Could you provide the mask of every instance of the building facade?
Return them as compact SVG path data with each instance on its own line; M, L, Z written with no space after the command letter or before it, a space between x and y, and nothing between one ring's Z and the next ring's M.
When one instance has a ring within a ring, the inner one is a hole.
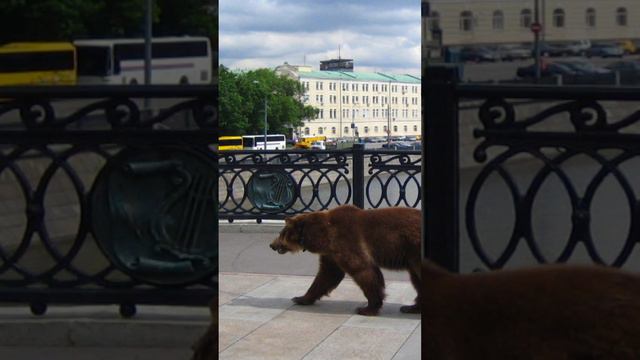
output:
M434 29L441 29L442 45L449 46L472 44L521 43L532 42L534 36L531 30L531 25L535 20L535 0L423 0L423 10L423 19L423 41L433 41ZM559 41L590 40L619 40L640 38L640 0L538 0L538 19L542 26L541 39L552 42Z
M291 77L299 81L305 88L304 103L320 110L315 119L305 119L303 126L295 131L300 136L314 136L323 135L331 139L350 137L371 137L413 135L421 134L421 81L419 77L408 75L399 75L383 73L323 71L313 71L311 67L290 65L286 64L276 67L276 73Z

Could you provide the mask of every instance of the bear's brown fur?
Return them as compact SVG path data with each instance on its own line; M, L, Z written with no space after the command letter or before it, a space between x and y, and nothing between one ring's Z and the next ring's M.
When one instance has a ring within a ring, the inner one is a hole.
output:
M218 341L218 299L217 297L211 301L209 306L211 318L211 323L206 332L192 347L194 351L192 358L192 360L213 360L218 359L218 348L219 350Z
M320 256L320 267L315 279L305 295L291 299L296 303L302 305L310 305L336 288L346 274L350 275L363 291L368 301L368 305L357 309L357 313L363 315L377 315L383 303L384 295L384 280L380 267L396 270L408 270L412 282L418 294L415 305L401 307L401 312L420 313L420 273L421 211L409 208L390 208L363 210L350 205L344 205L333 209L302 214L286 219L285 226L276 240L269 246L280 254L307 250Z
M422 317L422 358L430 360L535 359L640 359L640 277L620 270L601 266L548 265L525 269L496 271L461 275L450 273L430 262L423 263Z

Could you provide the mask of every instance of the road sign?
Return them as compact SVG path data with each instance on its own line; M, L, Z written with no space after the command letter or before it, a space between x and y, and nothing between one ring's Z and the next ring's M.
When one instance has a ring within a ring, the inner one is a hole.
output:
M533 33L539 33L542 29L542 25L539 23L534 22L534 23L531 24L530 28Z

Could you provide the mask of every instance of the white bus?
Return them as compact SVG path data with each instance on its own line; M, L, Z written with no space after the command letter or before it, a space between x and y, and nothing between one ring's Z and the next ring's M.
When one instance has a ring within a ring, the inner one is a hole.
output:
M264 135L243 135L243 145L244 149L249 150L264 150ZM281 134L267 134L267 144L266 146L267 150L281 150L286 149L286 140L285 135Z
M144 69L145 47L144 39L90 39L74 41L77 55L78 84L144 84ZM152 38L151 84L206 84L211 82L212 76L212 57L210 43L207 37L183 37L168 37Z

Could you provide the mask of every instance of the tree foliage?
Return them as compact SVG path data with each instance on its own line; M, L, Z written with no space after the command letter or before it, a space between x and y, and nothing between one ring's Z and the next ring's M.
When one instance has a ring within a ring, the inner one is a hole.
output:
M316 117L317 109L303 104L301 100L304 92L301 84L293 79L278 75L271 69L260 69L242 72L234 72L221 65L219 72L219 85L220 131L222 135L263 134L264 130L264 101L267 100L267 110L268 132L289 134L292 128L301 126L303 119Z
M0 15L0 43L16 41L67 41L80 38L141 37L144 33L145 0L3 0ZM211 37L213 43L217 40L217 9L213 0L153 0L153 20L154 36L183 35L199 35Z

